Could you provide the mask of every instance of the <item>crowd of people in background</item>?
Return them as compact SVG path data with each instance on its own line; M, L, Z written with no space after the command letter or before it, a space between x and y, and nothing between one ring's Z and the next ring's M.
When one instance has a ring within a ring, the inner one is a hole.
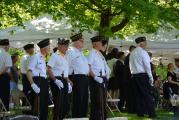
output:
M34 44L28 44L23 47L26 53L20 60L20 72L16 63L19 61L19 55L16 53L10 56L8 52L9 46L9 39L4 39L0 40L0 97L4 104L7 110L9 110L9 101L10 91L18 88L18 83L21 77L23 87L23 91L32 105L32 110L29 114L39 116L40 120L48 120L49 86L51 91L53 103L54 104L53 117L54 120L61 120L69 115L70 110L71 112L71 117L76 118L86 117L88 113L88 109L89 97L91 102L90 111L90 120L105 120L107 117L106 105L107 91L113 99L121 99L118 103L118 107L121 112L125 111L129 113L133 113L143 117L146 113L151 118L156 118L155 108L159 105L161 96L169 100L171 95L178 95L179 85L179 75L178 69L175 68L173 63L169 63L167 68L168 71L166 79L163 83L159 75L156 74L154 65L152 63L152 54L146 51L147 42L145 37L140 37L135 39L137 46L131 45L129 48L129 53L127 54L117 48L108 49L108 43L104 36L95 36L91 38L92 46L93 47L90 51L88 56L84 56L83 52L84 42L83 35L80 33L71 37L72 47L69 47L70 41L59 37L57 47L53 48L53 53L49 54L50 50L49 44L50 45L49 39L42 40L37 44L41 50L35 54L34 49ZM179 69L179 60L176 58L176 65ZM46 61L46 57L50 54L48 62ZM71 99L69 98L72 94L73 94Z

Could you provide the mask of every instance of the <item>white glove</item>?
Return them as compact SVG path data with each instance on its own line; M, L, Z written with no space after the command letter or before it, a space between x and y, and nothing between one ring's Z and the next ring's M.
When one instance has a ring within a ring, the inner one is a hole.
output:
M63 82L62 84L61 80L56 79L54 82L58 87L60 89L64 87Z
M109 80L110 75L108 73L106 76L107 80Z
M154 86L153 82L153 78L149 78L149 84L152 86Z
M96 82L101 83L99 84L103 83L103 78L96 76L94 78Z
M68 83L68 93L71 93L72 91L72 87L70 83Z
M31 86L35 93L38 94L40 93L40 88L34 83L32 83Z

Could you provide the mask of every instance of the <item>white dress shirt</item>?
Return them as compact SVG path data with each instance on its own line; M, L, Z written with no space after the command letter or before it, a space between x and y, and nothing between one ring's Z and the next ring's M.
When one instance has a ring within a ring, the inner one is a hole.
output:
M32 57L33 56L25 55L24 55L20 61L20 70L22 74L26 74L27 73L28 65Z
M92 49L89 54L88 61L88 62L91 67L92 72L96 75L94 76L99 76L103 75L101 76L106 76L108 78L110 74L111 70L110 72L110 68L109 68L107 63L104 57L101 53L101 52L95 49Z
M138 47L132 51L130 55L129 63L131 72L133 74L143 73L147 73L151 81L152 80L153 82L153 78L152 75L150 62L151 62L150 58L147 52L147 51L140 47Z
M54 53L53 53L50 58L47 65L50 66L55 77L56 76L61 76L61 78L63 73L63 77L68 77L68 71L69 67L68 69L68 63L65 56L58 52Z
M81 51L74 47L73 47L71 48L70 48L67 52L65 56L66 56L69 66L69 75L72 75L73 73L76 74L89 74L89 68L87 58L83 55L83 51Z
M11 55L2 48L0 48L0 70L6 67L12 67L12 62Z
M39 52L35 54L34 54L31 59L28 65L28 70L31 70L32 72L32 76L35 77L33 76L40 77L38 76L42 77L46 77L45 78L47 77L46 70L46 64L45 59L41 53Z

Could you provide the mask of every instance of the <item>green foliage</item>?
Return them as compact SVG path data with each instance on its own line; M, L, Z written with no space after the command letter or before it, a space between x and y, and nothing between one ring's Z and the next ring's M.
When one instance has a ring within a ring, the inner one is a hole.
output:
M161 80L166 80L167 76L167 66L165 65L161 65L163 66L157 66L155 69L157 75L160 76Z
M21 58L24 54L23 50L22 49L14 48L10 48L8 52L9 52L10 55L13 55L14 53L18 53L18 54Z
M138 32L143 33L143 32L152 33L156 31L160 27L167 23L168 23L174 26L178 29L179 23L179 16L178 12L179 4L177 0L3 0L0 3L0 28L5 28L10 26L19 25L23 26L23 22L29 20L33 19L37 17L46 13L52 15L54 20L59 20L63 17L66 16L70 18L69 21L74 28L79 28L81 31L86 30L94 29L95 30L102 31L102 33L108 36L118 35L119 37L124 38L126 35L138 33ZM113 27L117 27L115 31L112 31Z
M20 61L21 57L25 54L24 53L22 49L13 48L10 48L8 52L9 52L10 55L13 55L14 53L18 53L19 57L19 59L16 64L17 64L18 68L20 68Z

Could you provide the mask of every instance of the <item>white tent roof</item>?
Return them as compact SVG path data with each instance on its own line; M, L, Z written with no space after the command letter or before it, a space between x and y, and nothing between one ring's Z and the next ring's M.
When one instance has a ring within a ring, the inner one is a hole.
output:
M24 45L30 42L32 42L36 43L40 40L46 38L50 38L54 41L58 38L60 37L69 38L71 35L73 27L67 22L69 18L64 18L60 21L53 21L51 17L52 16L46 15L43 16L38 18L38 19L28 22L24 23L25 27L25 29L22 27L17 26L15 27L11 27L6 29L0 30L0 38L8 38L11 42L11 46L13 47L20 48ZM141 36L146 36L149 41L148 44L148 48L154 55L155 56L165 56L169 58L167 59L172 58L179 57L179 39L176 39L176 36L179 35L179 30L174 29L170 31L169 31L161 29L156 33L158 34L139 34L134 36L130 36L126 38L126 40L117 39L115 40L110 39L110 40L109 44L112 45L116 46L121 49L124 50L128 50L129 45L135 45L135 43L133 42L136 37ZM89 33L87 31L83 32L84 39L87 41L86 44L88 48L91 44L90 39L93 36L95 32L91 33ZM53 42L52 42L54 47L56 42ZM13 33L12 35L13 31L15 31L14 34ZM119 46L124 46L122 47Z

